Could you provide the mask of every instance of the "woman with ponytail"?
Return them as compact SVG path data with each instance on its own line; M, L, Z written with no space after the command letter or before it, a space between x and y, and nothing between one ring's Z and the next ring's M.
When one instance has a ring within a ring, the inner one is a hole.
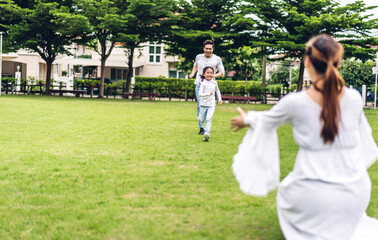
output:
M365 214L371 195L371 183L367 170L378 158L378 148L372 136L372 131L364 115L361 96L357 91L344 87L344 81L339 72L343 51L343 46L325 33L311 39L306 46L305 64L314 87L310 89L285 96L270 111L260 112L245 112L239 108L239 115L231 120L231 126L236 131L245 127L249 128L235 156L232 168L242 191L248 195L263 196L278 187L277 196L277 208L280 225L286 239L356 240L378 239L378 220ZM279 155L276 128L285 123L291 123L293 130L293 134L299 148L293 171L280 182Z

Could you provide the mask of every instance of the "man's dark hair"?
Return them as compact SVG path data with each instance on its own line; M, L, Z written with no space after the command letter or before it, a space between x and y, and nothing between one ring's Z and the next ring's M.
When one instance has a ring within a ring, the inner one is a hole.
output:
M211 40L205 40L203 43L203 47L205 47L207 45L212 45L213 48L214 46L214 42Z

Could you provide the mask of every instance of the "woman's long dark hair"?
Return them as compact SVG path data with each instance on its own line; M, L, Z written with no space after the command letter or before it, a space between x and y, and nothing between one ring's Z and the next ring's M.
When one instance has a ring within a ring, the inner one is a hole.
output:
M212 69L214 75L214 69L211 67L210 66L206 66L203 70L203 72L200 76L201 79L201 83L205 78L204 73L205 75L206 70L210 68L211 69Z
M331 36L324 34L312 38L309 42L310 44L307 46L306 53L315 69L319 73L324 75L321 79L316 79L313 84L315 89L321 93L323 97L322 109L320 117L323 123L323 127L321 133L324 143L330 142L330 143L334 142L335 137L338 133L339 122L341 121L340 112L339 98L345 84L338 70L339 66L340 66L343 53L343 48L341 44L336 42ZM318 83L323 83L322 87L318 87Z

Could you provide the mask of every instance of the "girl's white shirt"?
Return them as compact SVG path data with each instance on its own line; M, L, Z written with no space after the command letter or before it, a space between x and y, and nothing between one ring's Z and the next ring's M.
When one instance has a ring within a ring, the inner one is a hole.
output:
M215 106L216 102L215 101L215 93L217 96L218 101L222 101L220 90L219 90L217 82L213 79L212 80L208 80L204 79L201 83L200 89L199 91L200 101L200 105L203 106ZM211 91L213 91L213 94L210 94Z

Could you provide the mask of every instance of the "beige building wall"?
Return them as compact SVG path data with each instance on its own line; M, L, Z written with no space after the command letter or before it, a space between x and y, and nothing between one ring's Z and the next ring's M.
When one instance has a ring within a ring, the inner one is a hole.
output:
M20 66L21 77L27 79L29 76L34 77L37 79L39 78L39 63L41 59L38 54L29 53L25 51L20 51L16 53L5 54L3 55L2 74L4 76L12 76L14 77L17 70L17 66Z
M165 56L164 45L153 43L145 43L142 47L135 50L134 55L133 73L137 76L154 77L169 77L169 71L176 71L175 66L178 61L178 57ZM3 54L3 75L14 76L17 65L20 65L23 78L33 77L38 80L44 80L46 77L46 64L38 54L29 52L25 50L19 50L17 53ZM62 78L62 71L67 71L68 75L72 74L74 65L85 66L97 66L97 76L99 77L101 73L100 65L101 65L99 54L93 50L77 44L73 44L66 48L71 52L72 56L62 55L58 55L52 66L52 78ZM124 77L128 68L127 61L127 57L125 54L125 49L118 45L113 50L106 62L105 77L112 80L112 72L114 78L114 72L122 72L121 76ZM91 59L77 58L83 55L91 55ZM74 75L79 78L82 73L78 73Z

